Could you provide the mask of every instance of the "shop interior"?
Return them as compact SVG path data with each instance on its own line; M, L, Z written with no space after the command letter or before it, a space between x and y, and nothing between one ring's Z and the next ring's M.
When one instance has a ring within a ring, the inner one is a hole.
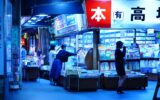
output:
M24 46L27 51L26 59L22 61L23 63L22 67L30 68L28 69L24 69L23 75L23 79L28 81L33 80L37 80L38 77L43 78L49 80L49 74L51 67L49 64L49 58L48 53L51 46L55 45L55 51L58 52L61 44L65 44L68 48L66 50L70 52L77 53L76 56L69 57L68 62L64 63L61 73L61 77L59 81L60 85L69 90L96 90L99 88L109 89L113 89L117 88L118 81L118 77L115 68L115 59L114 54L116 46L116 41L122 41L127 48L125 59L126 60L125 67L126 72L128 77L125 88L134 89L132 88L145 89L148 84L148 80L156 80L157 78L156 74L159 69L159 39L160 29L130 29L132 28L124 29L107 29L103 28L95 29L87 29L84 14L63 14L53 17L46 15L43 19L43 21L48 23L50 21L47 27L39 27L35 29L24 30L21 40L21 45ZM39 59L37 55L39 49L44 56L43 60L40 65L38 62ZM34 16L24 24L34 24L30 21L36 21L40 17ZM139 48L132 47L132 43L134 42L134 37ZM98 32L94 31L98 29ZM38 68L32 68L36 66ZM94 85L90 85L91 82Z
M100 92L104 90L104 94L110 94L110 90L117 90L119 78L116 71L115 60L116 41L122 41L126 47L125 64L125 69L127 78L124 84L124 90L130 90L134 93L141 93L142 90L145 95L150 89L153 93L154 90L152 90L155 85L159 86L158 82L160 83L157 76L160 69L160 64L159 60L160 54L160 34L159 23L155 22L160 20L158 14L160 9L159 7L158 0L143 2L145 1L126 1L126 5L122 7L123 0L109 0L109 5L112 1L112 11L113 15L108 16L111 20L110 24L111 24L110 28L105 27L89 27L86 9L87 7L85 2L91 0L33 0L33 2L28 2L28 0L21 0L21 3L16 0L1 0L0 5L4 7L0 11L3 12L3 17L0 23L2 23L0 30L5 34L0 34L3 40L0 47L5 47L0 49L4 58L0 59L5 61L1 64L5 67L0 69L0 85L0 98L7 98L9 91L17 93L15 90L23 90L23 83L44 83L40 80L48 81L47 85L56 89L64 89L63 93L70 94L77 92L84 96L83 93L90 91L93 99L94 97L92 93L98 94L96 91ZM69 57L68 61L62 64L62 67L60 77L58 81L58 85L51 84L50 73L54 59L50 59L51 56L55 58L57 54L61 49L62 44L66 46L66 50L69 52L75 53L76 55ZM133 11L135 8L130 5L130 2L139 9L138 5L147 8L142 10L145 15L146 20L139 18L144 16L137 17L133 14L138 10ZM124 16L123 11L120 19L116 19L117 16L115 11L120 11L118 10L127 11ZM134 47L134 42L138 43L138 47ZM148 4L155 4L148 9ZM133 21L134 17L139 21ZM50 55L51 50L55 54ZM154 19L152 24L149 20ZM127 9L131 7L130 12ZM28 89L33 87L27 86ZM149 86L153 86L151 90ZM99 95L103 98L105 96ZM145 24L149 22L149 25ZM153 83L154 85L149 85ZM36 85L36 90L38 86ZM45 89L41 91L46 91Z

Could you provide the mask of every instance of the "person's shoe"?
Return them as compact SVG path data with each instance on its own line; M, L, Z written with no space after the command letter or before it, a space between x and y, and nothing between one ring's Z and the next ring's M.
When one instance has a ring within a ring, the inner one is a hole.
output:
M118 94L124 94L124 92L122 91L117 91Z
M118 87L117 92L119 94L124 94L124 92L123 92L121 87Z
M58 85L56 84L58 83L54 82L54 86Z
M54 85L54 82L50 81L50 85Z

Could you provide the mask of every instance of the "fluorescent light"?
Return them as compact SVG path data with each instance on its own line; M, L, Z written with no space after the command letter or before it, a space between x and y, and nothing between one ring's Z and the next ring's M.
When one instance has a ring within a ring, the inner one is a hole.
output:
M35 17L30 18L33 20L34 20L38 19Z
M37 23L32 22L31 24L35 24Z
M36 15L42 17L49 16L46 14L38 14L40 15Z
M48 15L47 18L52 17Z
M40 19L35 22L37 22L42 21Z
M29 20L28 22L31 23L33 21Z

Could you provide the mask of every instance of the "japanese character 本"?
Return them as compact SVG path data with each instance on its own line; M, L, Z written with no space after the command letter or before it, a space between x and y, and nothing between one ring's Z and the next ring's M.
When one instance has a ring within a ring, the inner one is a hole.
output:
M95 12L93 16L91 18L92 20L95 19L97 20L98 23L101 19L105 20L106 18L103 14L104 11L105 13L106 9L102 9L99 7L95 8L97 9L92 9L90 10Z

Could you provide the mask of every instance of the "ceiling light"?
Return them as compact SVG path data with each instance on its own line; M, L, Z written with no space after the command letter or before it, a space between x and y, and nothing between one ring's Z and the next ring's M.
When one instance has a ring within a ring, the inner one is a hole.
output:
M28 22L31 23L33 21L29 20Z
M37 23L32 22L31 24L35 24Z
M38 19L35 17L30 18L33 20L34 20Z
M42 17L49 16L46 14L40 14L36 16Z

